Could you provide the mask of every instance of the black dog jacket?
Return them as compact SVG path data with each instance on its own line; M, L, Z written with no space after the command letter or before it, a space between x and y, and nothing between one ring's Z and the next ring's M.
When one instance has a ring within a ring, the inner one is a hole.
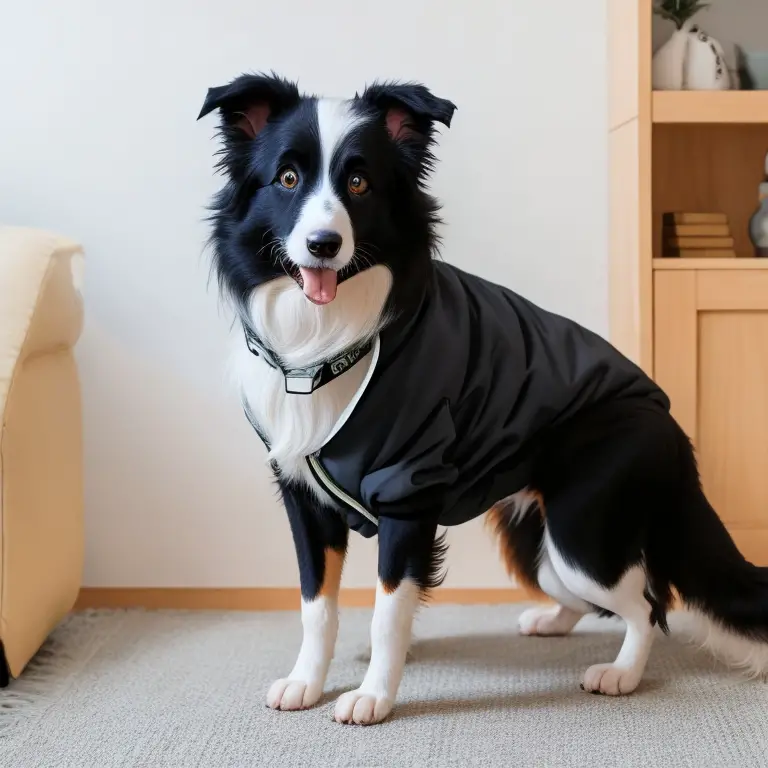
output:
M668 396L640 369L605 340L575 322L546 311L508 289L439 261L433 263L432 276L417 311L383 330L374 345L373 364L354 409L325 445L307 460L316 479L342 506L350 527L368 538L376 534L379 517L434 516L441 525L457 525L480 515L499 500L526 487L538 445L551 429L590 407L615 398L640 398L656 407L669 410Z

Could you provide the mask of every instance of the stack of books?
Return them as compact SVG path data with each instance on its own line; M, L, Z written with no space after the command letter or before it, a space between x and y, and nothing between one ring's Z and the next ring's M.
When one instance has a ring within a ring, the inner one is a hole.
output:
M714 258L735 257L734 240L731 233L727 215L723 213L700 213L671 212L663 214L663 257Z

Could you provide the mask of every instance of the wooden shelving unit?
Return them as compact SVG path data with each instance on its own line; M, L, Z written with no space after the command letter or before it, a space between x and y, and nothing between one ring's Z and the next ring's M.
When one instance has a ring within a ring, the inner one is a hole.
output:
M653 91L651 83L652 33L652 0L611 0L608 4L610 74L609 144L610 154L610 313L612 342L656 379L671 398L673 415L695 444L705 491L744 555L755 564L768 565L768 389L768 259L755 258L748 232L749 219L758 205L758 185L763 181L765 156L768 151L768 91L689 92ZM736 258L662 258L662 213L671 212L726 213L733 241Z
M652 123L657 124L768 124L768 91L687 92L657 91L652 94Z

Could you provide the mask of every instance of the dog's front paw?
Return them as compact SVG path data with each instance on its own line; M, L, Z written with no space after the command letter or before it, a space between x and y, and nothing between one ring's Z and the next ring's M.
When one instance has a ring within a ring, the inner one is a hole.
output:
M365 725L375 724L384 720L392 710L393 704L391 699L366 692L360 689L344 693L336 702L334 718L338 723Z
M617 696L629 694L637 688L642 676L642 669L624 668L611 664L598 664L590 667L586 670L581 687L586 691L592 693L599 693L612 696Z
M322 683L311 683L301 680L285 678L275 681L270 688L267 697L267 706L273 709L285 711L306 709L316 704L322 695Z

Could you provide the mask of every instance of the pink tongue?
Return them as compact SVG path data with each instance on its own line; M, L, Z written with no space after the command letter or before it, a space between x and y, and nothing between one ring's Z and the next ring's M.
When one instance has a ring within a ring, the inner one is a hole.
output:
M302 279L305 296L313 302L322 305L329 303L335 299L337 288L337 275L335 270L329 269L308 268L300 267L300 271Z

